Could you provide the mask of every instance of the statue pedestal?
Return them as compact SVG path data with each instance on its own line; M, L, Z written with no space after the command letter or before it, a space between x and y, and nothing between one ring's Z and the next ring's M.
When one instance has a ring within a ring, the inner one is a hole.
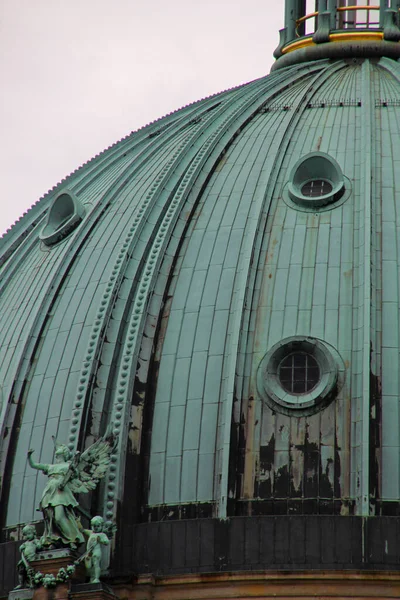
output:
M8 600L32 600L34 594L34 590L29 588L21 588L19 589L15 589L8 593Z
M115 600L116 597L111 587L101 582L99 583L75 584L71 586L70 595L70 600Z
M59 584L54 588L46 588L42 586L39 587L34 590L33 600L68 600L70 586L68 582L66 583Z
M79 564L75 569L74 573L67 581L57 582L56 587L46 587L42 585L33 589L27 588L16 589L10 592L7 600L117 600L115 593L111 587L103 583L84 583L86 576L83 564ZM40 573L44 576L48 575L52 575L57 578L59 571L74 563L77 559L78 555L68 549L57 549L37 552L36 556L36 560L31 562L32 567L36 573Z
M75 553L68 549L56 549L37 552L37 559L31 563L33 568L38 571L44 574L42 575L51 574L56 576L60 568L65 568L69 565L72 565L79 556ZM80 568L78 567L73 578L74 580L82 578L79 573ZM83 577L85 577L84 572Z
M44 575L53 575L57 577L59 570L73 564L78 557L76 553L68 549L57 549L37 552L37 559L30 564L36 572L40 572ZM38 587L33 590L32 600L69 600L72 582L80 582L85 581L85 571L83 565L79 565L75 570L74 574L66 582L57 583L56 587L51 587L47 588L43 586ZM20 600L15 598L14 600Z

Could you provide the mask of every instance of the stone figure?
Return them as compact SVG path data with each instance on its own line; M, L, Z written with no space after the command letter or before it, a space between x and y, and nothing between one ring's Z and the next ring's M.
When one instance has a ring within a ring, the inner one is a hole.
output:
M30 562L34 560L36 556L36 552L42 548L41 542L39 540L36 536L36 531L34 525L26 525L22 531L23 538L25 541L20 545L21 560L17 563L18 577L18 584L16 590L27 586L32 587L31 577L33 570L31 567Z
M110 544L108 535L103 531L104 527L104 519L100 516L96 516L90 521L91 529L83 529L83 533L88 536L86 552L83 557L86 570L90 579L90 583L99 583L100 579L102 556L102 547Z
M84 541L76 511L78 504L75 494L88 492L95 489L99 481L105 474L110 461L110 456L115 443L114 437L106 435L98 440L82 453L77 452L73 455L65 445L56 443L55 458L55 464L45 464L37 463L32 459L33 449L28 451L28 462L32 468L40 470L49 477L41 498L40 505L44 519L44 533L41 541L43 546L50 547L68 547L75 550Z

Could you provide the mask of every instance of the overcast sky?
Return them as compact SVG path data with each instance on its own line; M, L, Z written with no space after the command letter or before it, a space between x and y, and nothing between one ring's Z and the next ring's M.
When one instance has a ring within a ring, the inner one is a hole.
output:
M19 218L28 208L64 177L96 154L130 132L184 105L227 88L258 78L268 73L273 62L272 53L278 42L278 31L283 25L284 0L146 0L0 0L0 163L1 189L0 234Z

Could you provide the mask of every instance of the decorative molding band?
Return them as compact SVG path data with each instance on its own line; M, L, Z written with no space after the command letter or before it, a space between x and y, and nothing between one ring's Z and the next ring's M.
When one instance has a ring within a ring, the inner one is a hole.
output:
M357 32L351 31L353 32L337 33L331 33L329 36L329 42L354 42L352 41L363 42L379 41L383 40L384 36L383 32L377 31L373 32L369 31L363 31ZM317 45L311 36L309 37L305 37L290 43L282 49L282 54L284 55L290 52L303 48Z

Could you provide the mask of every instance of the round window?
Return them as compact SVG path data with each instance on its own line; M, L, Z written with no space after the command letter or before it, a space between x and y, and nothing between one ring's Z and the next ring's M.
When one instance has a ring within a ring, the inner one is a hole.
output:
M303 394L314 389L320 379L320 369L318 363L312 355L305 352L294 352L283 358L278 367L278 378L283 388L288 392L298 394Z
M300 416L312 414L327 405L337 394L342 385L344 378L344 368L342 360L336 350L319 339L299 336L285 339L271 348L264 357L258 369L257 382L259 393L270 407L286 414L296 414Z

